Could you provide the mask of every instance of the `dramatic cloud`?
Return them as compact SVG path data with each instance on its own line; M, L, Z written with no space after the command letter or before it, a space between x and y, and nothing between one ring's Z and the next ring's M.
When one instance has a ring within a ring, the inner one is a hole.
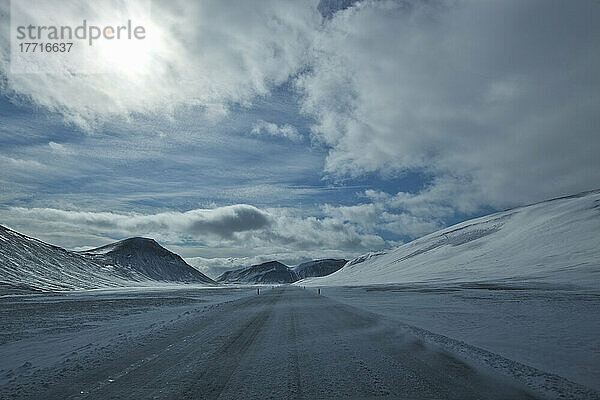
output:
M600 15L600 4L596 1L566 2L556 1L452 2L352 1L328 2L267 1L232 5L226 1L153 1L151 68L131 74L71 74L65 64L65 74L9 74L4 89L62 114L86 128L107 117L163 113L171 114L181 105L200 107L209 119L218 119L229 113L231 104L249 106L255 98L269 95L276 86L294 80L305 114L316 120L312 128L313 143L321 144L329 151L324 172L335 177L357 177L369 172L425 171L446 187L454 183L453 193L471 192L469 213L485 207L504 207L594 188L600 180L600 167L597 105L600 101L600 26L594 23ZM294 126L261 120L247 130L255 134L284 137L299 142L301 138ZM1 62L6 74L8 60L5 46Z
M279 127L277 124L260 120L252 127L251 133L258 136L263 135L267 135L286 138L292 141L299 142L302 140L302 137L296 128L288 124L283 125Z
M362 196L370 202L351 206L322 205L315 218L302 209L286 208L269 208L263 210L243 204L206 210L193 210L186 212L166 212L147 215L73 211L45 208L29 208L15 207L0 213L0 218L6 222L17 221L24 232L51 242L58 240L72 248L81 248L82 244L97 246L119 239L132 236L145 236L157 239L174 251L188 258L192 264L212 276L218 275L225 270L275 259L291 265L317 258L351 258L369 251L374 251L401 243L397 241L384 239L386 231L405 238L417 237L441 228L440 220L429 215L418 216L406 210L411 208L399 195L393 196L380 192L368 191Z
M273 222L269 214L252 206L240 204L208 210L194 210L182 213L174 212L168 212L150 215L131 214L127 215L104 212L67 211L47 208L12 208L11 213L27 218L31 218L61 225L70 225L81 229L108 234L112 236L122 236L143 235L184 239L189 236L216 240L232 238L235 233L262 229L269 227Z
M3 38L0 48L0 118L2 206L0 216L4 223L64 246L98 245L133 235L153 236L184 255L221 269L238 262L281 256L293 262L321 254L355 254L392 245L480 213L596 188L600 185L600 112L600 2L591 0L572 2L550 0L452 1L335 0L316 2L273 0L253 2L157 0L153 4L151 63L112 74L77 74L63 64L64 74L9 74L8 40ZM8 26L7 0L0 9L0 19ZM93 59L93 63L113 63L119 58ZM100 3L89 11L103 9Z
M484 206L502 207L595 188L600 184L600 138L598 134L600 94L600 30L600 3L593 1L567 2L545 1L489 1L427 2L365 1L335 14L315 40L314 57L310 72L299 76L295 82L303 94L304 111L318 120L313 127L313 138L331 148L326 163L326 172L335 176L352 177L375 171L424 171L437 177L433 187L427 189L427 198L443 191L448 197L442 202L472 213Z
M301 212L290 209L274 209L262 210L249 205L240 204L207 210L193 210L186 212L166 212L148 215L136 214L120 214L105 212L68 211L49 208L30 208L14 207L1 213L2 219L10 221L16 218L21 221L30 220L35 224L51 226L57 231L80 231L104 235L108 237L119 238L131 236L148 236L177 243L192 242L215 246L227 245L251 248L269 246L280 249L301 250L333 249L338 250L364 250L385 245L383 238L372 233L371 226L358 224L353 221L346 222L338 218L326 216L320 218L303 216Z
M71 121L88 129L110 118L127 117L134 113L170 115L178 106L196 106L202 108L210 119L219 119L228 113L229 103L249 104L255 96L267 94L271 88L284 82L306 64L305 54L311 43L312 32L318 27L321 17L316 8L316 3L279 0L255 2L163 0L152 1L152 18L147 29L149 39L143 43L149 47L140 56L126 52L88 59L91 68L103 63L109 73L78 74L67 61L61 66L53 66L62 73L48 74L10 74L6 84L15 96L25 97L37 104L65 115ZM101 20L108 6L103 3L80 5L80 3L64 4L64 20L79 24L84 16L89 20ZM5 39L0 54L0 64L6 76L9 67L8 54L9 40ZM29 10L31 23L48 24L43 18L46 14L35 7ZM136 8L129 10L127 2L120 2L124 16L138 17ZM7 1L0 15L4 16L3 24L9 26ZM140 66L141 58L148 59Z

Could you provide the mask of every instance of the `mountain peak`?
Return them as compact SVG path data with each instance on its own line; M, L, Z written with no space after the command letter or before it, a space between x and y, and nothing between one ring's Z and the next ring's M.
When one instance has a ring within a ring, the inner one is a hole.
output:
M286 269L290 268L286 265L278 261L274 260L270 261L254 265L248 268L259 267L272 267L278 269Z
M158 244L155 240L151 238L141 237L133 237L125 239L124 239L117 243L149 243Z
M128 250L146 250L154 248L155 249L162 249L166 250L158 243L154 239L142 237L131 237L106 245L96 248L90 250L84 251L84 253L91 254L105 254L110 252Z
M211 279L186 263L181 257L165 248L153 239L142 237L132 237L94 249L83 252L83 254L103 260L109 263L118 265L128 270L134 271L154 280L163 280L174 281L214 283Z

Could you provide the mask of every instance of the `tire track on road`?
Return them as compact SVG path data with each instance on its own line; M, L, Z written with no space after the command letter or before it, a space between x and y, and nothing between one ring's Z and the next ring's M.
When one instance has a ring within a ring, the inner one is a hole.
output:
M299 344L298 325L295 307L292 303L291 305L290 314L290 327L288 331L288 339L290 347L289 354L288 356L292 374L288 382L289 394L294 396L292 397L296 399L303 399L304 397L302 389L301 368L300 370L299 352L298 348Z
M197 376L197 384L183 392L181 398L202 399L214 399L218 398L236 370L242 359L262 329L269 316L269 311L265 310L252 319L236 332L218 349L214 352L213 356L206 360L207 367L201 374Z
M221 307L215 307L208 316L201 316L190 321L188 328L177 327L165 331L151 348L149 352L143 348L134 348L131 354L140 354L135 358L140 359L119 372L111 374L111 384L100 383L95 385L98 390L91 389L73 397L98 398L197 398L208 399L217 398L241 359L256 337L268 317L271 299L259 299L250 297Z

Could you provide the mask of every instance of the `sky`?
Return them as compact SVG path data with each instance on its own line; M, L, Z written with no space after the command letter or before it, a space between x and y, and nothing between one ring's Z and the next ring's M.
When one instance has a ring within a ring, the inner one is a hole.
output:
M10 66L10 2L1 0L0 15L0 224L68 249L88 249L133 236L152 237L213 278L228 269L274 259L293 265L315 258L347 258L395 246L471 217L600 187L600 2L592 0L412 1L196 1L186 0L152 1L146 46L135 51L106 48L106 56L82 61L84 67L102 67L104 72L77 72L71 63L58 61L51 73L15 73ZM86 13L101 15L106 3L89 3ZM75 10L81 2L64 0L62 14ZM29 10L31 20L44 20L39 11Z

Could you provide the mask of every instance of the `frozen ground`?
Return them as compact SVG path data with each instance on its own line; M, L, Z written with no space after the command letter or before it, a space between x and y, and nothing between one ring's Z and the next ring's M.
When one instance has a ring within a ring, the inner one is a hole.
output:
M358 287L332 287L322 288L323 294L336 300L443 336L439 339L451 338L541 370L550 373L559 375L572 381L600 391L600 291L546 286L528 287L514 285L477 283L471 284L437 286L431 285L389 285ZM456 347L457 343L451 342L451 346Z
M55 373L69 365L82 367L82 360L97 355L106 354L115 348L139 339L143 336L150 337L192 313L205 310L217 304L247 296L255 292L254 288L241 287L224 289L216 288L174 286L170 288L125 288L39 294L26 291L4 290L0 294L0 387L18 381L22 391L9 394L0 388L0 398L35 398L22 384L37 376L42 371L51 371ZM38 394L43 391L47 381L37 388Z
M53 295L5 295L0 298L3 324L0 351L0 398L61 398L177 398L261 399L268 398L330 399L340 398L482 399L493 398L600 398L598 394L559 377L541 372L493 355L498 364L493 367L477 361L480 350L467 346L450 346L457 341L412 328L394 319L343 304L309 289L285 286L272 289L263 287L258 297L255 288L110 291L98 291ZM349 301L362 295L355 288L344 297L339 287L336 293L326 288L327 294ZM377 294L389 295L393 292L378 290Z
M100 339L97 329L103 329L108 334L115 333L110 329L122 330L129 325L135 330L143 329L142 325L147 322L158 322L172 318L173 314L191 307L196 308L231 300L253 293L255 289L247 287L227 288L207 288L199 285L195 286L172 285L163 287L103 289L78 291L38 293L29 291L0 291L0 319L2 323L0 331L0 345L25 339L29 347L32 340L46 338L50 335L63 333L78 332L78 336L82 336L82 331Z

